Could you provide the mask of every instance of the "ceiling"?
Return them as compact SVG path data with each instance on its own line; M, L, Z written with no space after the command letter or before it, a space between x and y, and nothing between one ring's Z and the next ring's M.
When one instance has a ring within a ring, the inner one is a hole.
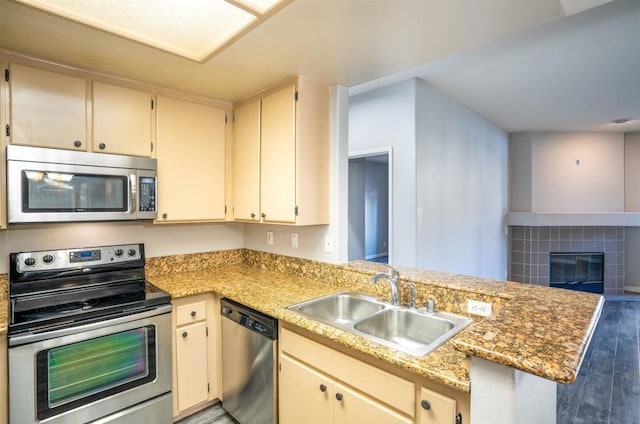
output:
M296 0L208 61L198 63L89 27L41 12L10 0L0 0L0 47L9 50L68 65L228 101L237 101L299 74L327 83L348 86L353 94L414 76L421 78L509 131L640 131L640 55L636 54L640 33L640 2L633 0L495 0ZM611 119L629 117L636 120L617 126L607 124Z

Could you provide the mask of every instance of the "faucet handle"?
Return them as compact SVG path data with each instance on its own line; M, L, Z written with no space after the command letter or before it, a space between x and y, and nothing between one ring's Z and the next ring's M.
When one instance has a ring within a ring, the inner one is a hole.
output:
M400 274L399 273L393 266L386 264L384 265L388 268L390 276L393 278L399 278Z
M435 301L433 298L429 298L426 303L426 311L429 313L433 313L435 310Z
M407 282L406 285L409 289L410 290L409 297L409 307L413 310L416 306L416 289L415 285L411 282Z

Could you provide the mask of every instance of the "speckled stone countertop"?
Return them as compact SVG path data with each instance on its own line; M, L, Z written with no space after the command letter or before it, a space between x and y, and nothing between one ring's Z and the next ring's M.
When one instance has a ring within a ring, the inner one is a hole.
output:
M8 289L7 280L8 282L7 274L0 274L0 336L4 336L7 334L8 318Z
M400 267L403 301L407 301L405 284L409 281L416 283L418 304L423 304L429 298L435 298L438 309L469 316L466 311L467 300L472 299L492 303L493 315L488 318L473 316L475 323L425 357L414 357L380 345L359 336L307 318L285 308L293 304L343 290L353 290L389 298L388 284L374 286L368 282L373 273L386 269L378 264L366 262L354 262L341 266L247 250L230 251L231 265L223 267L224 259L215 261L217 267L192 269L173 273L170 266L162 266L163 258L156 258L152 270L162 270L146 277L175 298L211 292L230 298L281 320L388 363L463 391L470 391L468 355L476 356L561 383L571 383L575 379L601 310L604 299L598 295L446 273L420 270Z

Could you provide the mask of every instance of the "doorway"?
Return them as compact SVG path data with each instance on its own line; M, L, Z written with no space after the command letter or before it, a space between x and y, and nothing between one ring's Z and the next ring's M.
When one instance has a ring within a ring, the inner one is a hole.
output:
M392 263L391 222L391 148L373 151L357 152L349 155L348 234L348 260L364 260L385 263Z

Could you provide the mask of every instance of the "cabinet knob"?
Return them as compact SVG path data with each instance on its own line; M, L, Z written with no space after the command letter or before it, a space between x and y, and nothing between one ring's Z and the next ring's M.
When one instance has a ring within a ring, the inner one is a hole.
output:
M196 311L192 311L191 314L192 317L195 317L196 315Z
M429 401L427 400L422 400L421 403L421 407L426 410L430 410L431 409L431 405Z
M262 218L266 218L266 214L264 213L262 213L261 216Z
M319 388L321 392L326 392L327 388L327 386L323 384L320 384Z
M78 148L82 146L82 142L79 140L75 140L74 142L74 146Z
M182 337L185 338L189 335L188 334L185 330L182 334Z
M106 148L106 144L104 143L100 143L99 146L100 149L103 150Z
M343 398L343 394L339 393L335 393L337 394L335 396L338 401L341 401Z
M255 218L256 214L255 216L255 213L251 213L251 218Z
M167 219L168 216L167 213L163 213L162 216L163 219Z

